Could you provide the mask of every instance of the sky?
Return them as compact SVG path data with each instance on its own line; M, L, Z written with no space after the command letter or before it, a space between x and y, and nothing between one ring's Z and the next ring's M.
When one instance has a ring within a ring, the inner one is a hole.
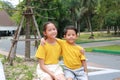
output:
M23 1L21 0L4 0L2 1L7 1L11 3L12 3L13 6L15 6L20 2L18 1Z

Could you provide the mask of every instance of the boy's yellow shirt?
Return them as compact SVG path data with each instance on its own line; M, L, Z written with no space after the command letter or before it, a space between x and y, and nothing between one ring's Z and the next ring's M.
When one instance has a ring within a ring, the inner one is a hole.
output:
M53 45L50 44L46 42L45 45L41 46L43 45L39 45L38 50L37 48L36 55L34 55L38 58L43 59L45 62L45 64L57 64L59 60L59 58L61 54L61 47L57 42Z
M62 49L62 54L65 66L71 69L77 69L81 67L82 67L82 65L81 60L85 60L86 59L84 55L79 51L82 49L84 49L78 45L73 46L75 45L70 45L70 44L66 42L66 40L57 39L58 43L61 45Z

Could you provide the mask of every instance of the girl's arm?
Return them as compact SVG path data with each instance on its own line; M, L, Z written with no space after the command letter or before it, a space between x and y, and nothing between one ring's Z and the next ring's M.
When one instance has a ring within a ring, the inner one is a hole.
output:
M43 59L39 59L39 64L41 69L45 72L49 74L53 79L57 80L56 77L53 72L50 71L44 64L44 60Z

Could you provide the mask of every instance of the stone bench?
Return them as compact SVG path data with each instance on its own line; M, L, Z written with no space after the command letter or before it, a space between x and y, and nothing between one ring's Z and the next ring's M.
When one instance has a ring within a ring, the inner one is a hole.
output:
M1 60L0 61L0 80L6 80L5 77L3 66Z

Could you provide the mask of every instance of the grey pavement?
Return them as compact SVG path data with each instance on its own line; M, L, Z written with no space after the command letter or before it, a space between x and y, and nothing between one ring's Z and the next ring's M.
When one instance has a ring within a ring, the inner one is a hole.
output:
M98 64L99 64L100 67L109 68L116 69L120 69L120 55L107 54L101 53L99 53L95 52L97 53L93 52L95 53L89 52L88 53L87 51L86 56L88 60L88 63L93 62L91 63Z
M91 69L96 71L89 72L89 80L115 80L115 78L120 78L120 55L105 54L103 53L87 52L86 51L86 56L88 60L87 62L88 66L88 69ZM104 46L109 45L120 44L120 40L115 40L113 41L96 42L88 43L80 44L80 45L85 48L88 47ZM0 40L0 54L1 52L2 51L8 52L10 48L11 44L10 38L6 38L8 39L4 39ZM24 49L24 43L25 42L21 41L19 43L18 41L17 54L18 55L24 55L25 50ZM36 48L33 46L31 46L31 56L34 56L35 54ZM34 44L34 42L31 42L31 44Z
M118 80L120 80L120 59L120 55L115 55L100 53L86 53L86 56L88 60L88 62L87 60L88 68L89 70L92 65L93 68L91 69L95 70L97 70L93 72L89 72L89 80L115 80L115 78L119 78Z
M2 51L9 52L10 50L11 44L12 46L11 42L11 38L3 38L5 39L1 39L0 42L0 50ZM25 42L23 41L18 41L17 45L16 54L19 55L24 55L25 51ZM34 41L32 41L31 44L31 49L30 53L31 51L31 56L34 56L36 51L36 48L32 45L34 45Z
M89 77L89 80L120 80L120 76L120 72L114 72L112 73L104 74L92 76ZM119 79L117 79L118 77Z

